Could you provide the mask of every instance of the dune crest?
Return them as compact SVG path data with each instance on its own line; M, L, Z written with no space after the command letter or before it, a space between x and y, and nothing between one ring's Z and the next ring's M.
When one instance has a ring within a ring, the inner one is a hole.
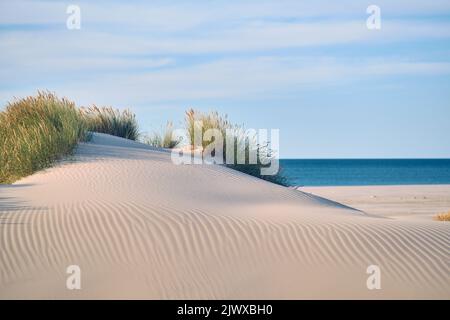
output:
M74 157L52 168L30 176L10 186L0 186L0 298L101 298L198 299L213 298L332 299L427 298L450 299L450 231L448 224L431 221L409 221L374 217L334 202L295 190L275 185L224 167L192 165L174 166L168 152L116 137L95 133L91 142L80 144ZM66 267L77 264L81 270L81 290L67 290L66 285ZM381 290L369 290L366 285L369 265L378 265L381 271Z

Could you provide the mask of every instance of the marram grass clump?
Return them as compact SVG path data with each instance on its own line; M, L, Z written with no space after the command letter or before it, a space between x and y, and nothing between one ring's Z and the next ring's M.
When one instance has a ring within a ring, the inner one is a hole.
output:
M0 112L0 183L10 183L44 168L49 167L52 162L64 155L71 154L78 142L85 138L86 124L74 103L64 98L60 99L56 95L46 92L38 92L37 96L32 96L14 101L8 104L4 110Z
M223 116L216 112L203 113L189 108L185 115L186 131L188 142L193 150L199 148L203 150L212 142L202 138L209 129L215 129L223 136L223 163L227 162L227 141L234 141L234 148L232 157L234 158L232 162L225 165L233 169L270 182L284 186L288 186L288 181L282 172L282 168L280 168L277 174L271 175L262 175L260 170L274 159L274 152L269 148L268 143L262 144L258 144L256 135L249 135L244 127L240 125L233 124L228 120L227 115ZM244 150L244 159L238 160L238 148ZM200 144L195 139L194 133L197 131L201 132ZM250 153L256 154L256 163L250 161ZM196 127L200 122L201 128Z
M99 107L95 106L80 109L87 124L89 131L103 133L112 135L132 140L137 140L139 136L139 127L134 113L127 109L121 112L120 110L109 107Z
M140 134L135 115L129 110L120 111L111 107L95 107L77 109L74 103L64 98L60 99L54 94L47 92L38 92L37 96L32 96L9 103L4 110L0 112L0 183L11 183L21 178L48 167L56 160L73 152L78 142L89 138L89 132L98 132L112 135L132 140L138 140ZM273 154L268 145L261 145L256 142L256 138L248 136L243 126L234 125L228 121L226 116L221 116L217 112L203 113L192 110L186 111L186 133L190 146L194 149L200 148L204 150L211 141L202 141L198 147L194 139L194 131L197 120L203 122L202 135L209 129L218 129L224 138L223 156L226 161L226 141L236 141L233 154L234 160L226 165L231 168L268 181L287 186L286 178L280 173L273 175L261 175L261 169L273 158ZM176 148L181 142L181 138L174 138L173 124L169 122L163 132L141 137L141 141L153 146L165 148ZM245 157L244 162L238 161L238 146L245 149ZM250 161L250 154L257 155L257 163Z
M165 127L161 133L157 132L153 132L153 134L148 135L142 135L141 140L144 143L154 147L172 149L176 147L181 143L182 139L174 137L174 128L172 122L167 122Z

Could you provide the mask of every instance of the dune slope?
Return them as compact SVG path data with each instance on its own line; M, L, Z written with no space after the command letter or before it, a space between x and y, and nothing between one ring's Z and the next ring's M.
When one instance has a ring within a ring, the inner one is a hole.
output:
M166 299L249 298L299 299L304 298L356 298L367 299L390 298L433 298L450 299L450 224L431 221L405 221L371 216L328 200L272 184L220 166L185 165L180 167L172 164L169 153L152 149L142 144L102 134L94 134L93 141L80 145L74 157L54 167L26 178L10 186L0 186L0 298L162 298ZM68 265L78 265L81 269L81 290L67 290L66 284ZM369 290L366 285L368 265L379 265L381 273L381 290Z

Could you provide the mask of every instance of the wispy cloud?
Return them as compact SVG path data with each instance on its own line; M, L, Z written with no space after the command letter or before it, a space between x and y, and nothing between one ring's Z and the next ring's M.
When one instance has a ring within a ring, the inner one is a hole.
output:
M95 2L81 1L82 30L70 31L65 28L66 7L69 3L49 1L13 1L1 3L0 23L3 27L0 32L0 72L3 100L16 90L47 87L87 98L110 96L113 101L133 102L235 97L246 97L256 94L273 94L298 89L305 84L322 86L373 77L387 77L397 75L436 75L449 73L448 59L427 57L413 58L376 54L376 47L450 38L450 21L446 19L423 19L424 16L444 16L450 12L449 1L378 1L383 10L382 30L375 32L367 30L365 5L355 0L338 1L282 1L243 1L231 4L227 1L185 3L157 1L128 4L107 1ZM355 50L343 57L333 55L336 49L344 45ZM370 45L375 53L357 53ZM38 25L49 26L43 29Z
M70 97L77 97L77 101L82 104L99 103L123 106L129 105L158 104L169 101L182 103L187 105L192 101L197 101L203 99L223 99L229 97L244 99L250 99L256 96L272 97L301 90L310 86L341 86L353 81L372 80L378 77L411 75L420 76L428 76L450 74L450 63L386 61L382 62L366 60L357 62L339 61L330 57L297 57L283 58L266 56L243 59L228 59L192 66L135 73L125 73L100 75L92 78L73 79L70 83L51 83L48 88Z

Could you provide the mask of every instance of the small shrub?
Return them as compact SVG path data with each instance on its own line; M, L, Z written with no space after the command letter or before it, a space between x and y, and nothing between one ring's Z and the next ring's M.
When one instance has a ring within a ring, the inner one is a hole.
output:
M103 133L112 135L132 140L137 140L139 136L139 128L134 114L128 109L121 112L120 110L109 107L98 107L94 105L88 108L82 108L81 112L87 124L89 131Z

